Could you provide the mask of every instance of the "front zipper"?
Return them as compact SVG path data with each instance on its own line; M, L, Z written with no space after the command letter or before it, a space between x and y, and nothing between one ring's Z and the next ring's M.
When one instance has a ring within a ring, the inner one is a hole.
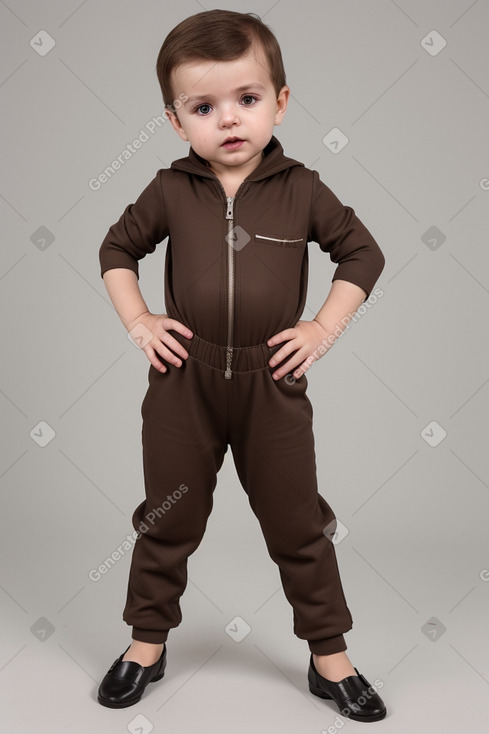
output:
M228 220L228 234L227 238L228 244L228 328L226 354L226 368L224 375L225 379L231 379L232 375L232 369L231 371L232 362L233 348L232 344L233 338L234 312L234 248L232 245L232 235L234 216L233 209L234 201L234 197L226 197L227 201L226 219Z
M225 218L228 222L228 236L227 234L228 245L228 327L226 353L226 368L223 374L225 379L232 379L233 338L234 318L234 293L235 289L234 272L234 248L231 243L233 242L232 233L234 222L234 204L238 194L243 186L247 183L247 180L242 181L236 192L234 197L228 197L219 179L217 179L227 205Z

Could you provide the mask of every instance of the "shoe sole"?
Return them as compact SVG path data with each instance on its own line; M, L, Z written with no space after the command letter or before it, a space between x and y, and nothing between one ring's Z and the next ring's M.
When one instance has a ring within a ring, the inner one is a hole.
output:
M146 685L145 688L139 697L130 701L118 702L114 702L105 699L97 695L97 699L100 704L106 707L113 708L124 708L132 706L140 701L145 691ZM160 680L164 677L164 672L149 680L147 685L152 682L156 682Z
M324 699L328 699L333 700L336 705L337 705L341 715L348 719L352 719L352 720L369 722L382 720L386 715L386 710L385 710L379 714L375 714L363 716L358 716L357 714L351 713L347 715L342 714L339 706L334 700L332 696L328 694L323 690L309 684L309 688L310 692L319 697Z

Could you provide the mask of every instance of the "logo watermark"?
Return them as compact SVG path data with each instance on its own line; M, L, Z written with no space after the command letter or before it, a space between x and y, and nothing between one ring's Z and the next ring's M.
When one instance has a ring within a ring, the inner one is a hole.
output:
M328 336L323 339L320 344L309 356L306 361L309 367L328 351L339 338L355 323L384 295L384 291L380 288L376 288L354 314L350 313L346 314L340 321L344 328L342 329L338 324L335 328ZM289 384L293 384L308 370L303 370L297 379L293 376L294 369L293 372L286 375L283 379Z
M97 582L128 552L133 549L136 542L142 534L148 532L150 526L141 520L138 529L127 535L125 540L114 550L112 554L108 557L95 569L91 569L88 575L91 581ZM155 520L168 512L181 498L189 489L187 485L181 484L178 489L174 491L172 495L167 495L167 498L158 506L145 515L144 518L152 527L155 523Z
M351 712L356 713L360 711L360 707L364 705L377 691L383 687L384 683L381 679L375 679L374 684L363 690L362 695L355 699L347 706L340 710L340 714L348 718ZM337 715L334 721L327 729L321 729L321 734L335 734L347 723L339 718Z
M154 135L156 131L168 122L168 117L164 114L154 117L146 123L145 127L140 129L139 135L130 142L125 147L99 175L89 180L88 185L92 191L99 191L103 184L110 180L115 173L129 160L131 159L136 152L142 148L143 144L150 140L150 135ZM189 96L182 92L178 99L174 101L173 108L177 109L185 103Z

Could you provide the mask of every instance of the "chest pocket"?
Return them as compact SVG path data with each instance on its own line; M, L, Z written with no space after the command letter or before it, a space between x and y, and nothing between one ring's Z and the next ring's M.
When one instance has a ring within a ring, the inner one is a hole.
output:
M281 237L273 236L265 234L255 234L254 237L255 242L263 244L281 247L299 247L305 242L304 237Z

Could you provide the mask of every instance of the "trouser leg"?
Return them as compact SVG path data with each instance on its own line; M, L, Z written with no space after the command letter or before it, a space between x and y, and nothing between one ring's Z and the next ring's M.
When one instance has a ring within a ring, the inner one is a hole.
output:
M238 476L248 496L250 505L260 523L270 556L277 563L285 595L293 608L294 634L308 641L310 651L319 654L330 654L348 649L343 634L353 627L352 617L346 601L339 573L334 545L323 531L336 518L333 511L322 495L318 493L311 403L306 395L307 381L305 376L289 385L285 379L273 380L271 368L236 376L234 401L235 420L230 442Z
M179 600L187 585L187 560L201 542L213 504L213 493L227 446L224 436L225 405L221 403L222 385L218 384L218 373L190 357L181 368L171 366L166 373L160 373L151 366L149 370L149 385L141 407L143 464L146 499L135 509L132 520L133 526L141 534L134 544L128 583L126 604L123 613L123 621L133 626L132 639L156 643L166 642L169 630L181 624L182 616Z

